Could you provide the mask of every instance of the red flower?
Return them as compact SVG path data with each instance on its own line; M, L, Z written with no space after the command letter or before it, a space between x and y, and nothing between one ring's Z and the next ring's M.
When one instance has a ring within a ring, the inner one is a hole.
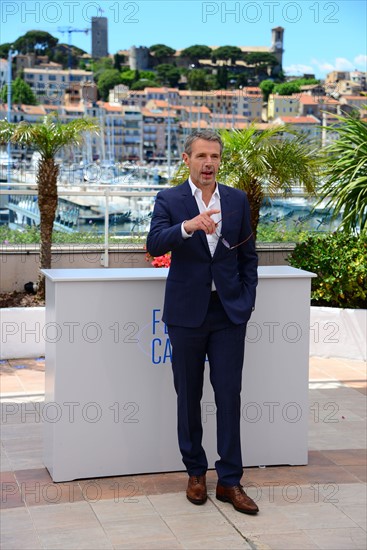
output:
M152 257L148 252L146 255L146 261L150 262L153 267L161 267L166 268L170 267L171 259L171 253L169 252L161 256L156 257Z

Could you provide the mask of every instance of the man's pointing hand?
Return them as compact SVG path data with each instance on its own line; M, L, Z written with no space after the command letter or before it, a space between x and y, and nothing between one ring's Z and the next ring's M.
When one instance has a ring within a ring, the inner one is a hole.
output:
M211 209L206 211L191 219L184 222L184 228L187 233L190 234L198 230L203 230L207 234L211 234L215 233L216 229L216 224L211 217L214 214L220 213L220 210L215 209Z

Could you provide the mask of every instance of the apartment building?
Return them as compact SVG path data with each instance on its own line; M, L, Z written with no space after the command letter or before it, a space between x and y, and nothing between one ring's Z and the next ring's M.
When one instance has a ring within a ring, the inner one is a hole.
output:
M178 158L182 151L182 147L180 137L180 125L176 110L163 108L149 109L145 107L142 109L143 121L143 158L146 160L154 158L159 159L166 158L170 141L170 147L173 158Z
M213 113L217 113L222 115L231 114L245 116L248 121L261 121L262 107L262 96L260 88L256 87L247 87L242 89L236 90L190 91L179 91L181 105L189 106L205 106Z
M360 85L363 91L367 91L367 72L357 71L351 71L350 74L350 80L354 83Z
M118 103L122 105L130 105L142 107L146 106L147 100L146 95L144 90L138 91L130 90L127 86L120 84L111 89L109 93L109 103Z
M343 105L347 105L359 111L361 115L365 114L365 111L363 114L364 106L367 106L367 95L361 96L363 95L345 95L340 98L340 104Z
M335 91L336 97L338 97L344 95L357 95L361 92L363 91L362 85L361 84L351 80L343 80L339 82L338 81L337 88Z
M144 90L145 96L147 101L154 100L163 100L168 101L170 105L179 104L179 92L177 88L170 88L162 87L158 88L152 87L146 87Z
M321 120L312 115L305 116L301 116L283 116L277 117L274 121L274 125L288 125L302 134L313 140L321 141ZM287 137L292 136L289 133Z
M0 59L0 86L2 87L7 83L8 73L8 61L5 59Z
M30 85L33 91L37 97L40 103L59 105L64 104L65 94L67 90L74 89L80 93L81 86L85 83L89 85L93 83L93 74L88 71L72 69L73 70L67 70L33 67L24 69L24 79L26 83Z
M270 94L268 99L267 112L267 116L268 120L273 120L281 116L297 116L299 113L300 98L300 94L284 95Z
M310 96L306 94L302 94L299 98L299 115L304 116L312 115L319 119L323 118L321 113L325 111L331 114L335 114L339 111L340 102L337 100L326 95L322 96Z

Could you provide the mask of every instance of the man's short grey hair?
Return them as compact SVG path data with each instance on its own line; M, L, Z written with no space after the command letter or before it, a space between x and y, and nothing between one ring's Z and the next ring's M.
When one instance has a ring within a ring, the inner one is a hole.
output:
M220 146L220 154L222 154L223 148L223 144L222 140L220 136L216 131L209 129L205 129L201 130L194 130L187 138L185 142L184 148L184 152L189 156L191 155L192 151L192 144L198 139L209 141L218 142Z

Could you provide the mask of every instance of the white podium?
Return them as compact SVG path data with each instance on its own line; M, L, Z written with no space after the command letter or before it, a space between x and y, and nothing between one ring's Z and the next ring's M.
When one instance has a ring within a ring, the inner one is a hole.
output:
M176 434L176 397L173 385L170 358L170 343L161 317L167 269L59 269L43 270L46 277L46 322L43 335L46 341L46 394L42 414L44 426L44 462L55 482L85 478L183 470ZM241 430L244 466L291 464L307 464L308 370L311 273L285 266L260 267L256 309L248 323L243 376ZM211 468L217 458L216 447L215 406L207 368L202 405L204 444Z

